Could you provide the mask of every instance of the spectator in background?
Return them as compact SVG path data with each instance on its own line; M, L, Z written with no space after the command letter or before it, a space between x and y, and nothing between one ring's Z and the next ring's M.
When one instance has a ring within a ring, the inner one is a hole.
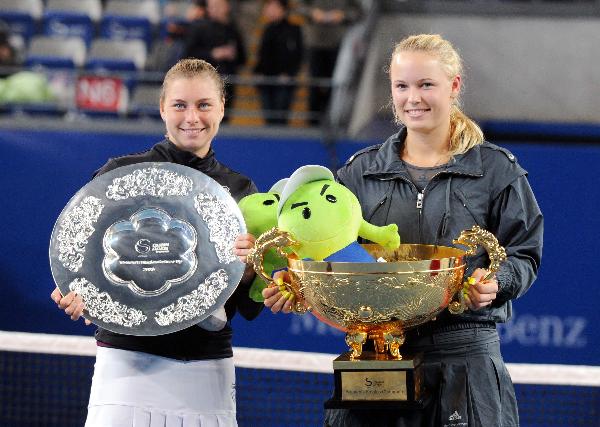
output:
M224 76L236 75L238 68L246 62L246 52L242 38L238 29L231 17L231 6L228 0L207 0L208 20L195 20L190 26L186 39L183 58L191 57L205 60L210 63ZM228 83L226 89L228 96L226 103L226 111L233 104L234 88L232 84ZM224 120L227 121L227 115Z
M360 17L361 8L355 0L306 0L306 4L302 11L307 18L306 36L309 66L309 73L311 78L331 78L333 73L338 53L342 39L349 25ZM319 125L319 118L326 109L330 98L331 88L322 86L311 86L309 94L309 107L313 117L310 124Z
M185 39L187 36L191 26L206 24L208 21L207 5L206 0L192 0L187 8L185 12L185 23L173 23L168 26L169 34L178 39ZM167 7L165 11L168 12L169 8Z
M156 43L154 48L146 64L146 70L165 72L184 56L187 38L190 28L194 28L208 25L207 15L206 0L192 0L186 10L184 20L182 20L173 4L166 4L164 7L164 13L168 21L166 25L166 34L164 38L160 43Z
M14 66L18 64L18 54L17 50L11 41L11 31L9 26L5 22L0 20L0 66ZM8 72L0 71L0 77L5 77L12 72Z
M274 80L259 86L260 95L265 118L268 124L276 124L285 125L287 121L289 108L291 104L296 86L293 84L293 80L298 73L302 62L303 48L302 32L299 26L291 23L288 19L289 6L287 0L267 0L264 6L263 13L269 23L264 31L259 48L258 62L254 70L255 73L270 77Z

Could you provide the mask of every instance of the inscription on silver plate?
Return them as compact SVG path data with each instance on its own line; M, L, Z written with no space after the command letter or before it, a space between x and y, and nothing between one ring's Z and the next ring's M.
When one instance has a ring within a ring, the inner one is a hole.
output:
M114 223L106 230L103 241L105 255L102 265L105 276L116 285L128 286L131 291L141 296L158 296L169 290L171 286L184 282L195 273L197 266L197 256L195 252L197 244L197 233L193 226L185 221L172 217L162 209L153 207L139 210L128 219ZM162 240L158 243L144 237L149 237L148 232L158 227L162 232Z

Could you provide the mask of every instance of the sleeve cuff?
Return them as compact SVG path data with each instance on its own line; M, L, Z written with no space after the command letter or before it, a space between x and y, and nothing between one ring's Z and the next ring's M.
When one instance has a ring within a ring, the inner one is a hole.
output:
M499 289L497 294L503 295L507 294L511 288L512 281L514 277L509 266L505 264L500 266L499 270L496 273L496 277Z

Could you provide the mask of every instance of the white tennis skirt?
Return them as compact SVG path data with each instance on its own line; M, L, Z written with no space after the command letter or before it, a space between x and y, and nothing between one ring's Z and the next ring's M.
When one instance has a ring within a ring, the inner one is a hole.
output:
M85 427L237 427L235 399L235 372L232 358L194 361L181 361L139 352L103 347L98 347Z

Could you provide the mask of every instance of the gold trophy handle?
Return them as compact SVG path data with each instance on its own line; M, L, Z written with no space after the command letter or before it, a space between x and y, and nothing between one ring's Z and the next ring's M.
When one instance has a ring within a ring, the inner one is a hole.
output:
M457 239L453 240L453 244L460 244L468 248L464 255L474 255L478 246L482 246L487 251L490 262L488 269L489 273L483 278L484 281L490 279L498 270L502 262L506 260L506 253L505 248L500 245L496 237L488 231L483 229L476 225L469 230L464 230ZM458 301L452 301L448 307L449 311L453 314L460 314L467 308L464 296L464 291L470 284L466 281L464 287L458 293Z
M264 270L264 254L272 248L276 250L281 257L287 258L287 254L283 250L283 248L296 245L296 243L287 232L280 231L278 228L274 227L261 235L256 239L254 247L248 252L248 260L257 274L270 286L274 283L273 278ZM283 282L286 291L293 295L295 301L292 305L293 312L300 314L304 314L307 310L296 293L288 283Z

